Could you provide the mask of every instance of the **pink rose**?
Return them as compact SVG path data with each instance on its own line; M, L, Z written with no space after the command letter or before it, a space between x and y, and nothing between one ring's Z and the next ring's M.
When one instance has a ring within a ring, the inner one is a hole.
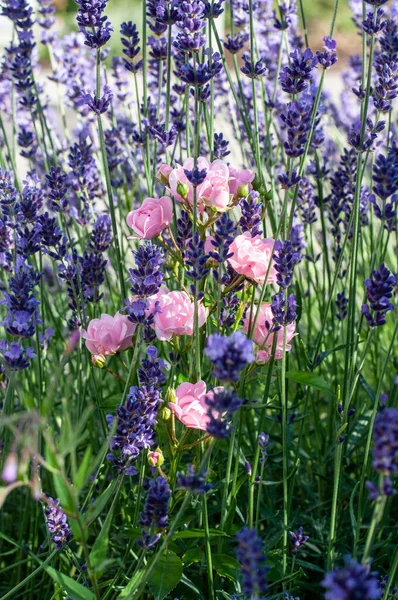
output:
M229 183L229 191L234 197L238 197L247 196L250 191L251 191L252 187L251 183L254 179L255 175L252 171L248 170L239 170L234 168L230 166L229 169L230 176Z
M173 217L173 206L171 198L166 196L158 198L145 198L141 206L137 209L130 212L126 219L127 225L135 231L138 236L143 239L150 239L158 234L169 225Z
M264 283L270 262L272 263L267 279L267 283L271 284L277 282L276 277L277 273L274 267L272 257L275 240L267 238L263 238L259 235L252 237L248 231L240 235L237 236L230 246L229 252L233 253L228 262L237 273L254 280L259 283Z
M189 204L193 205L193 187L185 174L184 170L192 170L194 166L194 160L191 156L184 161L183 165L179 165L170 172L169 177L169 182L168 187L174 198L181 203L187 200ZM197 167L201 170L206 169L208 171L210 164L205 157L199 157L197 161ZM198 210L203 210L204 208L203 203L201 203L198 191L200 186L197 187L197 200ZM186 193L184 197L180 195L181 187L186 187Z
M231 196L228 183L230 175L230 171L228 166L223 160L216 160L210 163L203 157L199 157L197 161L197 166L200 170L207 169L206 178L201 184L197 186L197 206L199 211L203 211L205 206L212 207L219 211L225 211L230 203ZM169 189L175 199L181 202L187 201L191 205L193 205L194 194L192 185L185 174L185 170L192 170L194 166L194 159L191 157L184 161L183 165L178 165L169 175Z
M257 360L261 362L268 362L271 355L275 333L269 333L270 328L272 328L273 320L273 316L270 303L262 303L260 307L259 315L253 332L252 339L258 345L259 350L256 356ZM286 329L286 351L290 351L291 347L290 342L296 334L295 329L296 325L295 322L282 327L276 332L277 338L275 353L275 359L281 359L283 355L283 351L284 329ZM248 310L244 319L243 329L246 334L249 330L250 310ZM251 322L254 322L257 310L255 305L252 316Z
M149 298L149 305L147 309L148 314L152 313L155 307L155 303L158 302L157 311L154 316L154 320L153 327L159 340L170 340L173 335L193 335L194 317L194 304L190 299L187 293L183 291L169 291L163 285L157 294ZM201 327L206 322L207 316L206 310L200 303L198 306L198 326Z
M129 321L128 317L117 312L114 317L107 314L102 314L100 319L92 319L89 323L87 330L82 330L82 336L86 341L86 346L90 353L94 355L111 355L131 347L132 343L132 339L135 329L135 325Z
M169 176L171 172L173 169L172 167L166 164L162 164L159 169L156 176L159 181L163 184L165 185L169 185Z
M215 209L220 212L225 211L230 203L231 196L228 182L229 178L229 169L227 164L221 160L215 160L210 166L207 172L206 178L202 184L198 186L198 195L203 203L207 206Z
M194 384L187 382L180 384L175 391L176 398L175 402L169 402L168 407L185 426L196 429L205 430L209 419L207 412L208 408L205 401L206 393L206 383L202 380Z

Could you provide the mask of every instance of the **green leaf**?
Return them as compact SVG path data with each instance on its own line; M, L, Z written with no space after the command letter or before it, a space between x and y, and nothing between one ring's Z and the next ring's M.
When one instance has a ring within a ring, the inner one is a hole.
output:
M182 561L185 568L193 563L196 563L201 561L203 556L203 550L196 546L195 547L190 549L186 551L182 558Z
M373 403L374 402L376 401L376 396L375 392L371 387L363 376L361 373L359 377L359 382Z
M354 538L356 534L357 523L354 511L354 500L356 492L357 489L360 484L360 481L357 481L354 487L350 497L350 501L349 505L350 515L351 525L353 533Z
M92 450L91 446L87 446L86 450L77 472L75 481L75 485L79 490L83 488L86 482L89 472L90 467L92 460Z
M201 538L205 538L205 530L199 529L191 528L193 529L185 530L181 531L174 534L172 539L180 539ZM223 531L216 529L210 529L209 532L210 536L226 536L227 534Z
M99 516L114 493L114 489L116 484L116 480L113 480L109 485L107 489L95 500L95 502L88 507L86 517L85 523L85 527L87 527Z
M213 567L220 576L228 578L235 582L238 580L239 575L240 565L238 561L232 557L228 555L224 554L216 554L212 556Z
M344 350L347 346L347 344L341 344L329 350L319 353L319 354L316 360L316 368L318 368L323 361L331 354L340 350ZM360 344L364 342L362 339L361 341L357 342ZM349 346L354 346L353 342L352 344L349 344Z
M139 583L145 570L146 569L142 568L137 571L133 577L117 598L119 600L126 599L131 597L131 595L138 586Z
M286 378L292 381L294 381L303 385L307 385L314 388L319 390L328 395L335 396L335 394L332 390L329 385L323 377L311 373L300 371L290 371L286 373Z
M162 555L162 556L157 563L151 575L150 581L148 583L154 597L154 600L163 600L175 587L180 582L183 572L183 566L181 560L174 552L169 551Z
M95 596L93 592L88 589L68 576L43 563L40 561L44 569L52 579L75 600L95 600Z
M98 576L100 576L103 570L103 567L106 560L108 547L109 543L109 533L115 507L115 503L114 503L108 513L102 528L98 536L95 541L90 553L90 563L94 568Z

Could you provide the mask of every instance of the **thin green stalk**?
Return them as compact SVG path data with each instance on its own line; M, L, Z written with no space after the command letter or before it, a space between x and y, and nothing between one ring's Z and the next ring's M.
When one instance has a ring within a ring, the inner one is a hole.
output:
M213 569L212 554L210 538L209 520L208 511L207 500L207 496L205 492L202 499L203 521L204 528L205 534L205 550L207 566L207 570L209 593L209 600L215 600L216 597L214 587ZM201 446L202 453L204 454L204 444L202 441Z
M268 398L272 380L272 375L275 358L275 352L277 340L277 335L274 335L273 343L265 387L264 391L262 404L264 405L261 410L258 422L257 437L263 430L266 413L266 405ZM254 493L259 462L261 451L260 447L257 442L254 457L252 463L252 472L249 483L248 519L248 527L253 527Z
M281 385L282 424L282 452L283 474L283 578L286 574L287 566L288 540L288 508L289 510L288 493L289 484L288 477L288 442L287 438L288 418L288 400L286 384L286 359L287 361L286 350L287 336L286 327L283 327L283 347L282 362ZM286 307L287 304L287 290L285 290L284 298Z
M384 515L385 509L387 504L388 496L384 495L379 495L378 499L376 500L369 529L368 532L363 556L362 561L366 565L370 559L370 555L374 539L380 524Z

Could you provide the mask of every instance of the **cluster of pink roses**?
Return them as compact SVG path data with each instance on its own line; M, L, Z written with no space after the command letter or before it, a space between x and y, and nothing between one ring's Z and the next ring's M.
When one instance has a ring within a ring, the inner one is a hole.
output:
M170 291L163 285L156 294L148 298L147 315L154 313L154 321L152 326L156 333L157 338L162 341L170 340L173 335L193 335L194 317L194 305L186 291ZM118 313L113 317L107 314L102 314L100 319L94 319L90 321L87 330L82 330L82 336L86 341L86 346L90 353L96 356L109 356L130 348L135 329L135 325L131 323L127 316ZM203 305L198 304L198 326L201 327L206 322L207 312Z
M205 157L199 157L197 163L198 169L206 169L206 176L204 180L196 189L198 211L203 212L206 206L220 212L226 211L239 198L248 194L252 188L251 183L255 176L250 170L238 170L221 160L216 160L210 163ZM126 220L127 224L135 233L138 238L145 239L150 239L160 234L162 230L169 226L173 217L173 206L171 198L166 195L159 198L145 198L141 206L129 213ZM165 185L176 201L193 205L193 186L185 174L185 170L192 170L194 166L194 158L188 158L183 164L173 168L165 164L161 166L157 176Z
M241 197L247 195L252 188L254 174L247 170L237 170L220 160L210 162L201 156L197 162L198 169L206 171L205 179L196 188L197 207L200 214L209 208L222 213L232 208ZM146 316L153 315L152 327L160 341L169 341L174 335L194 335L194 303L186 291L170 291L163 285L156 294L147 298ZM230 245L228 263L237 273L260 284L278 282L273 258L275 240L244 232L236 237ZM93 319L82 334L88 349L94 356L93 360L121 352L132 345L135 326L126 316L117 313L114 317L104 314L98 319ZM243 332L249 333L258 310L258 317L251 335L257 347L257 362L268 362L275 344L275 359L282 358L285 338L287 352L291 349L290 343L295 335L295 322L274 331L271 304L263 303L251 313L247 311L243 321ZM185 382L180 384L168 406L175 416L187 427L205 431L209 420L206 398L212 391L206 392L206 382L193 383ZM173 200L168 195L158 198L145 198L140 208L129 212L126 222L139 239L149 239L159 235L173 220ZM171 196L178 202L193 206L194 188L185 173L194 167L194 158L189 158L175 168L162 164L157 176L166 187ZM198 305L198 326L202 328L207 318L207 310L200 301ZM212 237L208 234L205 245L205 253L213 250ZM151 460L157 465L159 459L155 452Z

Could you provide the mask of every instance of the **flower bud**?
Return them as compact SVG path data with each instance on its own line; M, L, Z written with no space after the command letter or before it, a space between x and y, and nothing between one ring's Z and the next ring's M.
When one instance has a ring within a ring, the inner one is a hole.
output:
M175 392L174 388L170 388L172 387L168 388L165 395L165 399L166 403L173 402L174 404L177 400L176 392Z
M188 196L189 190L190 189L188 185L183 183L180 181L179 181L176 189L177 193L185 200L186 200Z
M171 418L171 411L168 407L164 406L160 409L159 414L160 419L167 421Z
M11 452L8 456L5 462L1 477L2 480L7 483L12 483L16 481L18 473L18 467L17 456L15 452Z
M156 177L161 184L169 186L169 176L172 170L173 170L172 167L166 164L162 164L159 169L156 175Z
M162 452L160 448L159 447L155 449L157 450L148 453L148 462L150 466L155 467L161 467L164 463L164 457Z
M250 190L249 184L245 184L238 187L237 194L236 193L237 198L241 198L245 197L249 194Z
M106 363L106 359L104 355L100 354L98 354L92 356L92 364L96 367L101 369L105 367Z

